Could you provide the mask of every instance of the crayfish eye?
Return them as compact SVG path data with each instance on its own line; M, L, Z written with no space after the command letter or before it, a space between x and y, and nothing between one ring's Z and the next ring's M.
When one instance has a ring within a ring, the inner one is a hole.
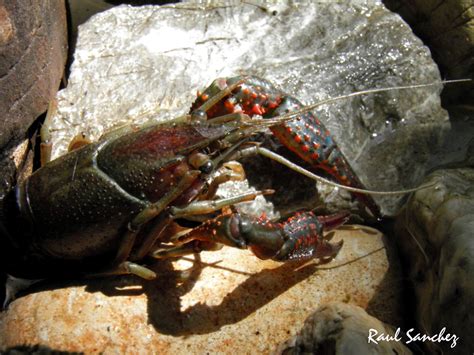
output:
M213 170L214 166L213 167L213 162L210 160L209 160L203 164L200 167L199 165L199 169L202 173L206 174L210 174Z
M188 161L191 166L195 169L199 169L202 173L207 174L211 173L213 171L214 167L212 160L210 160L209 156L203 153L199 152L194 152L189 156Z
M191 118L193 121L202 122L206 121L207 119L207 114L205 111L198 109L196 110L194 110L191 114Z

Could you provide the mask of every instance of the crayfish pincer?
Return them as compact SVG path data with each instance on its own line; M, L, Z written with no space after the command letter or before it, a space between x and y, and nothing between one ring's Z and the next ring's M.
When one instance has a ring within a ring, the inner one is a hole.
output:
M293 118L254 119L243 113L233 112L227 115L209 118L206 113L243 82L237 81L220 91L190 114L165 123L124 127L107 133L96 142L85 144L63 156L45 164L13 189L4 199L0 232L2 270L13 276L26 279L117 274L134 274L145 279L154 279L157 275L145 264L148 257L165 258L216 249L216 242L239 248L248 247L259 257L281 260L315 257L333 257L340 248L340 244L333 245L321 237L323 226L339 225L347 220L347 214L343 213L326 219L312 214L298 214L281 224L237 214L225 214L199 226L183 236L168 235L171 226L178 223L177 219L199 219L240 202L254 199L260 192L243 194L221 200L215 197L216 186L223 182L243 178L228 162L248 148L246 142L250 136L267 128L285 122ZM292 169L296 166L282 158L278 160Z
M329 243L332 234L323 235L323 230L327 232L338 227L347 221L351 215L347 212L342 212L327 216L316 216L312 211L299 212L281 223L275 223L271 221L264 215L258 218L253 218L249 216L237 213L225 214L219 216L212 220L207 221L189 233L177 239L181 242L192 240L212 240L230 246L243 249L248 248L260 259L271 259L279 261L296 260L304 260L316 258L331 258L335 256L343 245L343 240L335 244Z

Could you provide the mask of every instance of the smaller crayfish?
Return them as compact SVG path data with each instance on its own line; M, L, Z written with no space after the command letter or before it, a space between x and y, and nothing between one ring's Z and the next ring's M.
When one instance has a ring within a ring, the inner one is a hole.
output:
M213 103L211 108L207 111L207 118L231 115L237 113L242 113L252 117L257 116L266 119L292 117L294 118L270 127L271 132L283 145L311 167L311 172L322 172L328 175L341 184L343 189L351 191L358 200L369 209L372 215L377 218L382 217L379 208L370 195L381 194L379 195L402 194L417 190L411 189L401 191L379 192L366 190L326 127L311 111L315 107L344 98L390 90L409 89L418 87L429 86L435 84L416 85L401 87L374 89L364 91L326 100L313 105L305 106L295 98L278 89L267 80L253 76L237 77L216 79L198 96L192 107L192 111L208 103L209 99L225 88L231 87L237 82L242 82L217 103ZM292 166L291 168L315 180L321 180L317 176L308 174L297 166ZM269 156L270 152L262 154ZM275 161L280 157L273 157Z

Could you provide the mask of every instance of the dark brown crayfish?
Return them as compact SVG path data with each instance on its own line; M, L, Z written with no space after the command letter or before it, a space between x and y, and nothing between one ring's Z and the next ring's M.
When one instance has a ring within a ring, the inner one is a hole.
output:
M299 214L281 224L237 214L225 214L205 223L185 235L169 236L168 232L175 219L207 214L237 203L255 198L257 193L245 194L228 199L215 200L213 194L220 182L237 178L226 162L245 150L245 140L254 133L292 118L252 119L247 114L237 113L208 119L206 113L243 82L238 81L225 88L190 114L166 123L139 127L129 126L106 134L98 142L87 144L43 166L22 182L5 199L1 229L2 269L12 276L28 279L38 279L61 276L99 274L134 274L146 279L154 279L156 274L143 263L146 257L166 258L207 250L214 250L217 242L240 248L251 248L258 257L280 260L335 256L341 244L331 244L322 238L323 228L331 229L345 222L349 214L341 213L327 217L316 217L311 213ZM159 242L169 242L165 247Z

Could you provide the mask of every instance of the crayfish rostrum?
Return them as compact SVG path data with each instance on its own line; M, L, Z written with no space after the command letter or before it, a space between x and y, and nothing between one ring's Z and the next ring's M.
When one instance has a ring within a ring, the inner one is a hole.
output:
M240 195L226 199L215 199L216 188L221 182L241 178L241 174L234 170L228 161L250 153L262 153L274 158L274 154L247 142L250 136L267 128L287 122L294 117L253 118L244 112L234 111L215 116L215 109L245 82L244 78L233 82L193 109L192 113L165 123L123 127L106 134L94 143L84 144L58 159L47 163L19 184L6 196L1 227L2 267L8 274L21 278L32 279L78 275L134 274L146 279L153 279L157 276L147 265L148 257L165 258L216 249L217 243L239 248L249 248L260 258L271 258L282 261L290 259L330 258L336 255L342 244L332 244L323 237L323 230L333 229L348 220L348 213L342 212L331 216L317 217L311 212L298 213L283 223L275 223L263 217L253 218L230 211L235 203L253 199L266 191ZM224 208L229 211L205 222L188 232L169 236L169 231L177 218L184 219L218 212ZM297 166L280 157L276 159L292 168Z

